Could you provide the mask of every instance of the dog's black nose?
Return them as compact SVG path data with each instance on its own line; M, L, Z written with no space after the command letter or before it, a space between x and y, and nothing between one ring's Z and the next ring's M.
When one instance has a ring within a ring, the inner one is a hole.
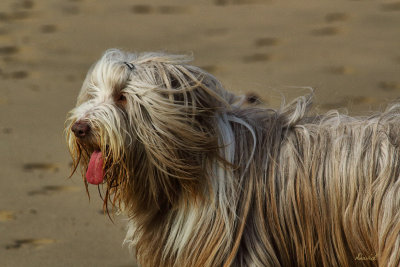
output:
M90 127L88 123L82 121L78 121L74 123L71 129L74 133L76 137L81 138L82 138L89 134L90 130Z

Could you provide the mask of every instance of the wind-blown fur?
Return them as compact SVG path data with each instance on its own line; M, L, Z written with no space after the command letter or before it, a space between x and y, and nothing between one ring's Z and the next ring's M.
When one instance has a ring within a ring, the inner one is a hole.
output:
M395 104L384 112L368 117L353 118L334 111L318 116L308 116L307 111L311 103L311 95L301 97L277 110L244 104L243 98L227 92L213 76L198 68L187 64L189 59L185 57L158 53L132 54L113 49L106 51L103 56L89 71L79 95L76 108L70 112L66 128L68 143L76 168L81 165L84 173L87 167L90 154L97 149L101 150L105 163L105 208L108 201L125 212L129 218L126 242L133 246L139 263L146 266L400 266L400 104ZM78 121L86 121L90 126L90 135L81 140L74 136L69 129ZM133 63L133 71L124 62Z

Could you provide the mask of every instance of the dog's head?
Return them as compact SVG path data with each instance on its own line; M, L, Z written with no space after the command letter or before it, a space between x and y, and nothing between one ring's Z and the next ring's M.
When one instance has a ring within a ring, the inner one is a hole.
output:
M206 182L200 178L205 175L203 170L219 147L215 123L218 113L228 110L241 100L224 90L218 81L212 76L199 68L188 65L189 57L154 53L137 55L113 49L105 52L101 59L91 67L84 82L75 107L69 114L66 125L67 140L73 160L74 172L80 164L86 183L106 185L105 208L108 200L112 200L113 204L135 205L144 208L156 205L173 205L182 194L195 194L201 184Z

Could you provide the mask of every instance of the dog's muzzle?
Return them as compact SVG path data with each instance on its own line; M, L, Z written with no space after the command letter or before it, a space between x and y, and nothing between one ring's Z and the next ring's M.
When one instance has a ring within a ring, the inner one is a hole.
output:
M74 123L71 129L73 133L74 133L76 137L81 138L85 137L86 136L90 133L90 127L88 123L82 121L78 121Z
M105 173L104 168L104 160L102 152L97 148L91 153L88 165L86 174L86 178L89 183L97 185L103 182ZM81 141L80 143L90 144L90 139L86 138L90 135L91 129L90 125L87 122L78 120L72 125L71 130L77 138Z

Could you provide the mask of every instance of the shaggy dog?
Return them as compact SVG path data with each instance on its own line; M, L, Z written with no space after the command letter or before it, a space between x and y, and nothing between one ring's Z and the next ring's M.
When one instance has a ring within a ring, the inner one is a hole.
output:
M76 106L69 114L66 127L68 143L75 167L81 166L86 183L101 184L105 191L104 204L106 211L108 203L126 213L129 218L128 231L125 241L132 245L139 263L143 266L359 266L400 266L400 104L393 105L384 112L368 117L350 117L334 111L318 116L306 115L311 102L311 96L301 97L277 110L246 104L243 98L226 91L215 77L199 68L188 65L188 57L158 53L131 54L114 49L107 51L89 71L81 89Z

